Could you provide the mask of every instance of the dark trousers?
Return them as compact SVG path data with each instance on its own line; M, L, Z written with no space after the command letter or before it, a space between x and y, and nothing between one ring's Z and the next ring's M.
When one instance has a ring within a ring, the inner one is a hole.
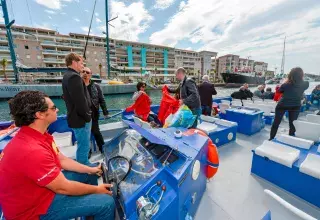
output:
M212 108L212 106L202 106L202 114L207 116L211 116Z
M286 111L288 111L289 119L289 135L293 136L295 134L295 130L296 131L294 126L293 123L294 120L297 120L298 117L300 112L300 106L296 106L292 107L281 106L277 105L275 112L275 118L271 128L270 137L270 139L274 139L275 135L276 136L278 128Z
M102 153L103 149L104 141L104 139L100 131L99 126L98 120L94 120L93 118L92 122L92 126L91 131L96 141L98 147L101 153Z

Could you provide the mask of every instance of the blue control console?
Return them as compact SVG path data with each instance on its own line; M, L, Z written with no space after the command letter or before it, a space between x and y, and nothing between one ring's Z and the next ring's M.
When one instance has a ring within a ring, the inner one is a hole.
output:
M194 216L196 212L205 189L207 180L206 175L208 144L208 138L197 134L187 136L183 135L178 137L175 134L177 128L159 129L144 129L133 123L134 122L124 121L132 128L126 130L119 136L115 138L105 146L105 162L108 169L106 176L107 181L111 182L116 186L113 190L114 197L117 205L117 210L120 216L129 219L184 219L188 216ZM186 130L180 129L181 133Z

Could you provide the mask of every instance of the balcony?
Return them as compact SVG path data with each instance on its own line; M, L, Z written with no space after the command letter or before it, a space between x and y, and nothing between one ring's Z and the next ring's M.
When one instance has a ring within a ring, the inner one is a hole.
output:
M49 50L43 50L42 53L45 54L61 55L66 55L70 53L72 51L63 51Z
M43 41L42 43L41 41L41 45L48 46L65 47L70 48L76 48L83 49L84 47L83 45L79 44L64 43L60 42L47 41Z
M44 63L52 63L65 64L65 60L61 59L47 58L45 58L43 59Z
M1 36L0 41L1 42L7 42L7 38L2 38Z
M2 51L9 52L9 47L5 46L0 46L0 51L1 51L4 52Z

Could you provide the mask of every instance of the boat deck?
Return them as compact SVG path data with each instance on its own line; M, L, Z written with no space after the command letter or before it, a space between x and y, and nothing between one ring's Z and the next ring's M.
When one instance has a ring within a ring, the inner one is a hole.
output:
M248 136L237 133L237 138L235 142L222 146L219 150L220 165L218 172L211 181L207 182L207 189L203 197L195 218L197 220L209 219L218 220L255 220L262 219L269 209L264 203L264 189L268 189L274 192L293 205L317 219L320 219L320 209L279 188L276 186L251 174L252 151L269 138L270 126L266 126L262 131L252 136ZM102 125L103 135L108 139L113 135L108 132L110 128L110 124L106 125ZM288 124L285 120L280 126L278 133L288 133ZM101 155L93 155L92 161L102 160ZM121 128L121 123L114 123L114 126ZM305 120L304 115L298 120Z

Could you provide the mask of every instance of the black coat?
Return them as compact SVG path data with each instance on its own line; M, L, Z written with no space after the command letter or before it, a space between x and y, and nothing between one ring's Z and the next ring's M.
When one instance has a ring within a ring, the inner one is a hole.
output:
M200 98L196 83L195 82L193 79L185 77L183 81L180 83L178 88L176 89L168 89L170 93L175 93L178 91L180 91L180 97L183 101L184 104L189 107L190 110L194 110L198 108L201 108L201 105Z
M212 106L212 96L217 94L217 93L215 89L214 85L208 82L203 82L199 87L199 93L202 107L203 106Z
M248 98L252 99L251 98L253 97L253 93L249 90L241 90L240 88L240 90L231 94L231 97L235 99L239 99L243 100L242 99L246 100Z
M64 73L62 82L63 96L64 100L66 104L67 112L67 121L70 128L80 128L84 127L86 123L91 121L91 100L87 89L83 81L78 72L70 68Z
M94 120L98 120L99 118L99 107L100 105L104 116L108 115L108 111L107 109L105 100L101 89L99 85L96 83L92 81L89 82L91 83L87 86L88 92L89 92L92 104L91 108L92 110L92 119Z

